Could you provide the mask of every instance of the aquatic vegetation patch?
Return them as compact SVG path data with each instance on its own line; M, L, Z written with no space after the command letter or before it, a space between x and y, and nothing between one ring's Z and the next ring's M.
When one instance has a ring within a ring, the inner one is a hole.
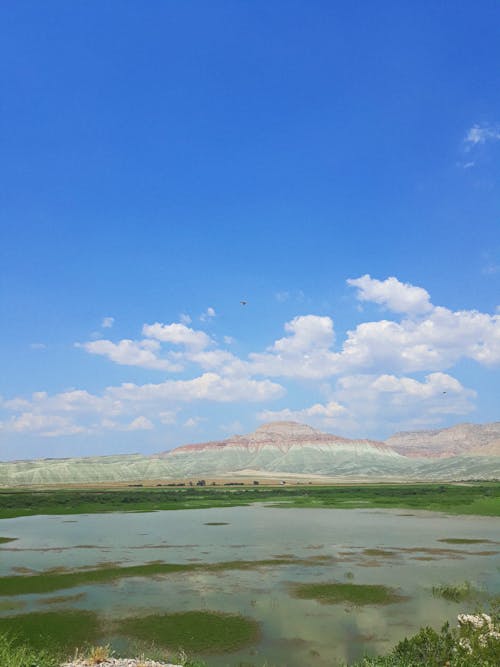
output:
M473 598L477 596L479 592L467 581L455 585L449 584L442 584L437 586L433 586L432 592L435 597L440 597L453 602L459 602Z
M36 574L23 576L17 575L0 577L0 595L9 596L28 594L42 594L85 585L102 584L129 577L146 577L192 571L202 571L207 572L231 570L248 570L266 566L291 565L303 562L299 560L290 558L288 559L269 559L250 561L227 561L212 563L166 563L157 561L141 565L122 567L106 567L91 569L86 568L70 571L58 568ZM309 560L302 564L312 564Z
M198 653L223 653L232 652L256 641L259 636L259 624L252 619L243 616L210 611L189 611L184 612L165 614L159 614L123 619L118 624L118 632L127 636L150 642L175 650L181 649Z
M63 604L75 602L80 600L86 597L86 593L82 592L72 595L65 595L55 596L44 598L38 600L38 604Z
M394 557L398 555L393 551L377 548L368 548L363 550L362 554L367 556L384 557Z
M497 544L494 541L487 539L458 538L442 538L437 541L449 544L486 544L484 543L493 544Z
M26 606L26 602L19 600L12 600L8 599L6 600L0 600L0 611L12 611L20 609Z
M1 537L0 535L0 544L3 544L11 542L16 540L19 538L5 537Z
M402 601L408 598L398 593L395 589L382 585L364 584L342 583L332 582L334 583L295 583L291 585L291 591L294 597L305 599L313 599L323 604L350 603L355 605L384 604L389 604Z
M218 526L231 525L227 522L207 522L203 524L209 526Z
M50 647L51 651L70 651L89 643L95 643L101 632L99 620L96 613L88 611L65 610L58 612L35 612L0 618L0 633L10 637L15 645L27 645L33 649L42 649Z

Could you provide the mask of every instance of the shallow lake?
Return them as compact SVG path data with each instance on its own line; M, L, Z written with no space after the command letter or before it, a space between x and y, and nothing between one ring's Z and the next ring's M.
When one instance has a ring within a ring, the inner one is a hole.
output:
M26 517L0 520L0 536L18 538L0 546L0 576L57 567L74 568L114 563L126 566L156 561L171 563L210 563L236 560L253 561L287 556L303 560L289 565L262 566L247 570L197 571L123 579L105 584L93 584L61 591L61 595L82 594L75 600L49 604L43 602L55 594L17 596L25 603L22 612L70 608L94 610L106 618L187 610L209 610L243 614L259 622L262 636L255 644L232 654L202 656L211 667L270 664L282 667L331 666L337 661L352 661L368 654L385 653L398 641L428 624L438 628L447 620L454 624L459 611L474 610L466 603L453 603L433 596L432 585L469 583L490 594L500 594L500 523L498 518L447 515L420 511L386 510L291 509L255 506L158 512ZM382 584L396 589L405 599L391 604L356 607L346 603L328 604L293 597L290 586L295 582L349 582L359 584ZM485 543L453 544L440 541L447 538L476 539ZM120 650L127 649L122 640L110 638ZM3 610L0 616L14 613Z

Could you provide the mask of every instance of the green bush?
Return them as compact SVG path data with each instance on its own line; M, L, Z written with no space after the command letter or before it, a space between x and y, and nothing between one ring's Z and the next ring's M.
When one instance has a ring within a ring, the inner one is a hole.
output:
M445 624L439 632L427 627L422 629L415 635L400 642L387 657L366 658L352 667L498 667L500 663L500 620L495 604L491 616L483 613L469 614L459 614L458 619L459 623L457 628L450 628L449 624Z

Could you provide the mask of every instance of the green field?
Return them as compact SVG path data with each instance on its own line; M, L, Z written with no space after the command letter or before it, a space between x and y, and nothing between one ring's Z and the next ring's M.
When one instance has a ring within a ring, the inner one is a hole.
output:
M480 482L463 484L422 484L332 485L328 486L294 485L276 487L264 486L251 486L235 488L208 487L108 489L90 490L75 489L67 490L22 490L4 489L0 491L0 518L45 514L73 514L124 511L136 511L174 510L245 505L255 502L271 503L277 506L351 509L356 508L393 508L436 511L457 514L472 514L490 516L500 516L500 482Z

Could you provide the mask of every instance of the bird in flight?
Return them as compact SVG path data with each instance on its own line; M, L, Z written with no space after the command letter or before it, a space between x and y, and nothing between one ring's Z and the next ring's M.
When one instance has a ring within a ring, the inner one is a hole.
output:
M244 306L247 305L247 301L240 301L240 304Z

